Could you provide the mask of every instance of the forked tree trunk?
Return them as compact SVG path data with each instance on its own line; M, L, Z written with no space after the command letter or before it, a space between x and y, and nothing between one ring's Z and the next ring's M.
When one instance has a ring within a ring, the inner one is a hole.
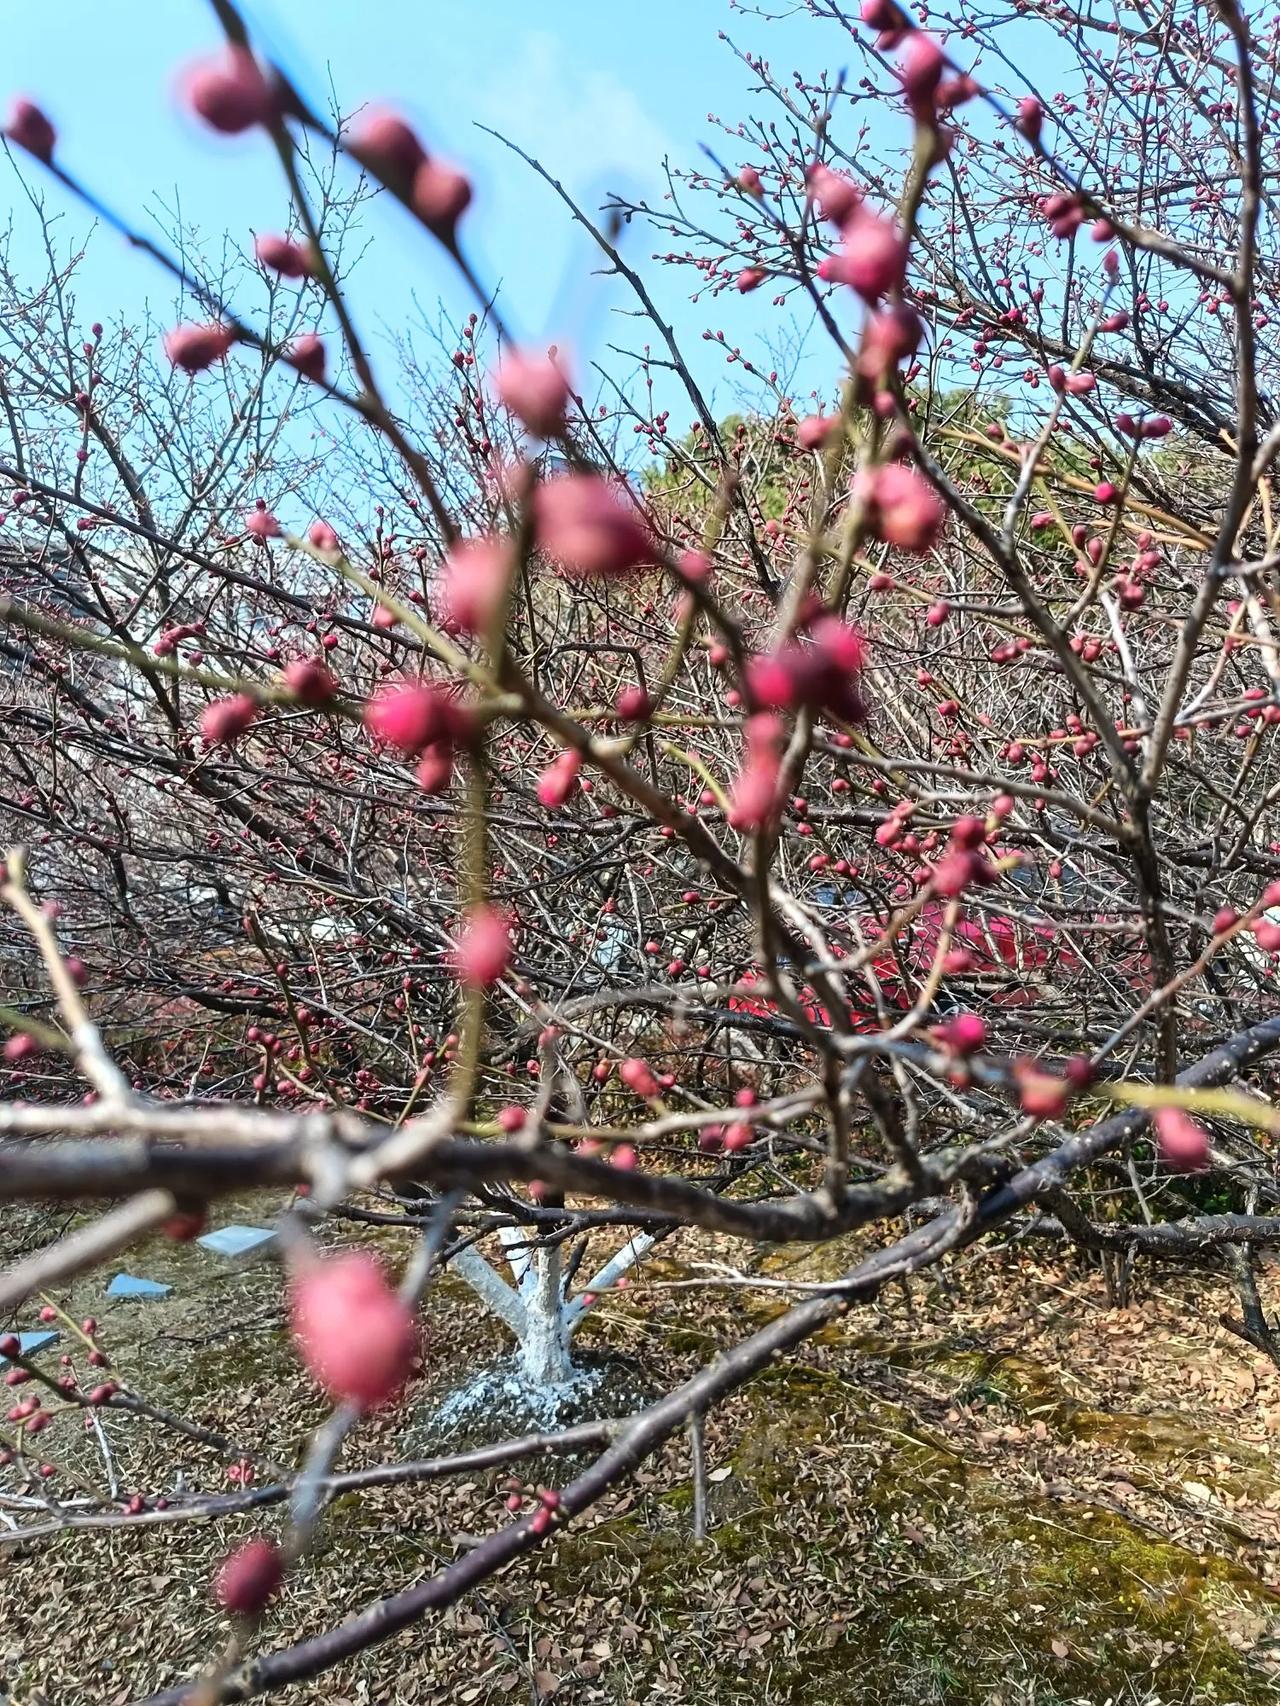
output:
M451 1270L471 1287L483 1304L509 1327L516 1339L518 1367L531 1386L549 1393L572 1383L579 1372L571 1354L572 1337L589 1306L584 1300L610 1288L653 1246L653 1236L637 1233L596 1273L578 1295L566 1300L560 1246L529 1251L524 1245L529 1234L517 1228L502 1228L499 1233L506 1250L514 1284L508 1283L474 1247L462 1250L452 1259Z

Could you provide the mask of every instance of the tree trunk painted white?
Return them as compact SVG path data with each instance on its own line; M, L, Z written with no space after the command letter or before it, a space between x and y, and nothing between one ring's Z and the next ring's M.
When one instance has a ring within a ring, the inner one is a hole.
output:
M561 1385L572 1379L574 1369L569 1350L570 1328L563 1296L561 1252L558 1246L536 1251L528 1265L522 1286L528 1329L520 1343L519 1352L522 1369L528 1379L538 1386Z
M570 1350L572 1337L589 1307L583 1300L609 1290L653 1247L655 1236L637 1233L601 1267L573 1299L565 1299L560 1245L542 1249L530 1246L528 1231L518 1228L502 1228L499 1234L515 1284L509 1284L474 1247L468 1247L452 1257L451 1270L471 1287L486 1308L499 1317L515 1335L520 1372L532 1386L548 1391L572 1383L577 1372Z

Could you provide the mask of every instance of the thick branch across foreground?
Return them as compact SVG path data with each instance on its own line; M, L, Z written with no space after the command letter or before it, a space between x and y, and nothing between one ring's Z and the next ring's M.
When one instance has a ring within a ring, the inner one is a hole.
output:
M980 1239L1056 1188L1079 1167L1126 1144L1145 1130L1151 1115L1133 1108L1071 1137L1045 1158L1025 1167L980 1201L971 1198L852 1267L833 1290L798 1305L733 1348L661 1400L633 1417L589 1468L560 1492L557 1519L564 1521L582 1513L690 1420L738 1389L769 1364L858 1303L871 1299L889 1281L930 1267L948 1253ZM407 1627L428 1612L446 1607L541 1542L548 1532L531 1515L496 1532L434 1576L401 1593L380 1599L332 1630L260 1659L222 1689L224 1701L242 1701L312 1677ZM1220 1084L1280 1045L1280 1017L1240 1032L1178 1076L1185 1088ZM138 1706L185 1706L191 1699L190 1683L149 1696Z

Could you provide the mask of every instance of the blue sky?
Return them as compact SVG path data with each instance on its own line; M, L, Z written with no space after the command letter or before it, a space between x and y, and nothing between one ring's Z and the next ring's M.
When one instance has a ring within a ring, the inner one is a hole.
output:
M576 196L597 206L605 189L658 190L660 158L694 165L700 141L725 146L706 115L745 116L751 101L745 73L717 32L722 27L784 68L818 61L840 41L833 31L799 17L772 25L731 12L727 0L648 0L636 7L605 0L547 0L538 8L506 0L247 0L250 25L317 104L326 105L330 80L347 112L367 99L398 105L417 120L429 145L470 171L478 191L466 228L469 250L485 280L502 282L504 307L519 338L561 340L585 355L601 355L608 340L639 342L643 333L607 310L627 297L590 276L595 252L547 188L517 159L474 128L491 124L542 159ZM118 0L106 11L99 0L58 0L57 8L21 7L6 16L4 83L42 102L58 127L64 162L134 219L156 205L179 206L211 241L225 230L248 249L251 231L282 228L286 206L270 147L258 138L220 142L193 127L176 108L171 89L176 69L220 39L210 9L192 0ZM368 333L375 315L393 329L411 313L413 297L460 311L469 306L445 258L390 205L368 218L372 247L356 297ZM776 326L764 304L725 299L698 308L686 304L687 279L647 265L653 241L636 227L628 257L648 274L723 412L734 399L722 365L699 339L704 325L725 325L731 339L749 340L752 324ZM79 295L86 319L129 317L146 301L166 319L171 286L114 234L102 230L94 238ZM17 269L35 283L44 269L33 221L12 177ZM65 213L58 241L69 244L89 223L55 185L46 185L47 206ZM24 160L20 169L40 184L39 172Z

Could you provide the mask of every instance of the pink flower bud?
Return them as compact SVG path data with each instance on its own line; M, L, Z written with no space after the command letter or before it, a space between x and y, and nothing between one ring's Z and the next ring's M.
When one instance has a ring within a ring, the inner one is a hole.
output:
M453 246L458 220L471 202L472 190L469 180L456 169L437 161L424 159L414 174L410 199L412 207L424 225L447 246Z
M497 394L503 403L529 431L544 439L563 430L571 388L560 366L549 356L536 356L510 350L503 359L496 377Z
M396 747L407 755L415 755L425 747L443 739L451 739L454 732L452 701L444 689L434 684L423 682L408 682L385 688L365 705L364 726L375 739Z
M1210 1141L1207 1131L1184 1110L1174 1107L1164 1107L1154 1110L1152 1121L1161 1158L1175 1171L1191 1172L1204 1170L1210 1163Z
M444 742L438 742L425 748L419 760L415 773L417 783L424 793L433 796L444 794L452 783L454 758L452 744Z
M906 242L896 223L859 206L844 225L843 251L835 258L836 270L831 275L849 286L869 304L901 287L905 274L907 255Z
M311 256L309 247L280 235L262 234L255 238L255 256L262 265L288 278L303 278L311 273Z
M878 310L868 317L864 330L863 343L858 362L858 370L863 377L873 382L878 381L903 360L915 354L923 335L923 324L917 312L906 304L895 304Z
M862 22L886 35L895 36L909 27L907 19L892 0L862 0L860 15Z
M839 618L831 615L823 615L811 624L810 632L815 648L826 663L843 674L856 675L866 667L866 639L860 632Z
M299 703L311 708L318 708L328 705L337 696L338 684L330 672L319 660L300 658L291 662L284 671L284 683Z
M1095 375L1085 372L1079 372L1066 376L1064 388L1069 395L1076 396L1088 395L1096 389L1097 383Z
M291 1321L292 1334L310 1374L332 1399L352 1402L367 1410L396 1397L408 1379L418 1343L412 1311L388 1283L379 1261L369 1252L357 1251L316 1261L298 1277L293 1286Z
M801 703L801 683L797 666L799 647L783 647L774 653L754 655L748 660L746 670L746 684L751 702L758 707L774 709L789 709Z
M977 1014L961 1013L938 1027L937 1035L944 1044L959 1054L968 1055L980 1050L986 1042L987 1029L983 1020Z
M1040 138L1044 115L1044 110L1040 101L1035 96L1027 96L1018 103L1014 120L1014 127L1021 135L1034 144Z
M474 989L490 988L499 981L511 963L512 947L508 923L490 906L482 904L471 909L459 936L455 960L455 968L462 985Z
M654 560L655 546L641 518L612 482L593 474L570 474L540 484L534 492L532 503L536 536L541 547L567 570L590 576L624 573Z
M824 164L815 163L807 170L806 179L808 196L822 217L837 225L844 225L859 207L862 199L860 191L847 177L834 172Z
M660 1087L647 1062L637 1056L623 1060L619 1067L619 1076L624 1084L635 1094L646 1099L656 1098L660 1092Z
M946 66L946 60L935 37L921 30L912 30L907 38L900 63L899 74L911 108L918 117L932 119L936 111L936 93Z
M189 68L183 81L183 93L188 106L213 129L224 134L238 134L256 125L270 123L279 114L278 91L251 53L240 45L229 45L220 53L202 60Z
M445 622L452 631L484 635L501 606L515 565L510 542L503 538L493 536L463 541L453 547L442 565L440 603Z
M324 520L318 519L311 524L307 536L310 543L318 549L325 551L339 551L340 542L335 530Z
M646 721L653 710L653 702L648 692L642 686L632 685L620 689L615 699L614 707L615 713L621 721Z
M816 450L821 448L840 426L839 419L818 414L805 418L798 423L796 430L796 438L799 445L806 450Z
M860 472L855 481L855 494L866 506L869 524L875 536L888 543L918 554L926 553L938 539L945 516L945 509L935 490L915 471L900 463L886 463Z
M260 1538L243 1543L224 1558L215 1576L214 1597L223 1610L244 1616L256 1616L277 1595L283 1582L282 1554L271 1540Z
M1064 1113L1072 1095L1072 1086L1066 1081L1043 1071L1034 1060L1022 1060L1014 1061L1013 1072L1020 1106L1023 1112L1036 1118L1059 1118Z
M45 164L51 164L56 143L55 129L43 111L29 99L18 97L11 102L3 133L8 140L21 147Z
M581 759L576 751L565 751L539 775L536 791L538 800L545 808L554 809L563 806L574 791L581 766Z
M235 341L235 336L227 327L218 323L180 325L165 334L163 341L165 352L172 364L190 373L202 371L225 357Z
M348 150L359 163L401 195L408 195L412 187L414 175L426 157L418 138L408 124L396 114L383 109L372 109L355 121L347 139Z
M739 831L765 828L776 819L781 807L781 762L785 739L785 728L780 719L769 713L761 713L748 718L744 732L747 751L746 761L735 782L730 801L728 820L731 827Z
M304 377L316 383L324 382L326 367L326 352L322 339L312 331L301 335L290 344L285 354L286 361Z
M259 501L252 510L246 513L244 525L246 532L256 539L263 540L280 537L283 533L278 519Z
M229 698L213 701L205 706L200 716L200 730L203 739L208 746L230 745L248 730L258 715L258 705L248 695L240 694Z

